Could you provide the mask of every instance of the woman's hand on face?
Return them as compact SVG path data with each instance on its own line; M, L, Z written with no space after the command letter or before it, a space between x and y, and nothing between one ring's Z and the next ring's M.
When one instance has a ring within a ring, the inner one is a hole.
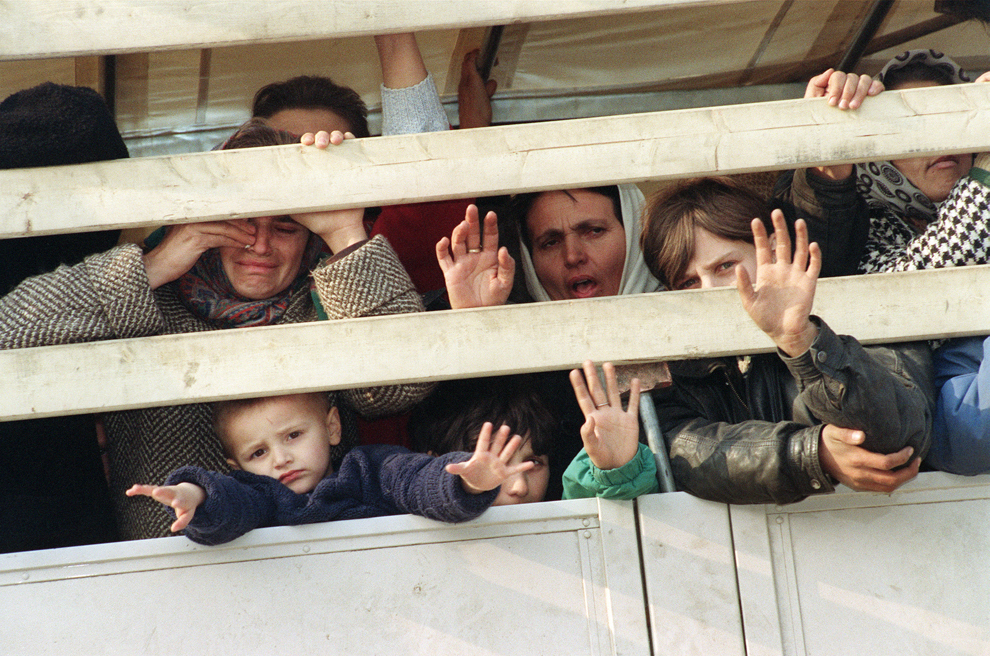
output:
M842 110L855 109L859 108L866 97L879 95L884 89L883 83L866 75L849 74L831 68L810 79L803 98L825 98L829 105ZM836 166L814 167L810 170L820 177L834 181L847 179L852 175L853 167L850 163Z
M364 225L364 208L353 208L349 209L292 214L291 218L322 238L333 253L337 253L354 244L368 239L368 235Z
M159 245L144 255L144 262L151 288L155 289L180 277L192 268L195 263L204 252L212 248L226 247L245 248L255 242L255 227L245 220L234 220L172 225Z
M314 146L319 149L325 149L332 145L339 145L347 139L352 139L356 137L350 132L341 132L336 130L329 133L325 131L319 131L314 134L308 132L302 135L300 139L301 144L307 146Z
M607 387L603 391L593 362L586 360L583 364L583 371L575 369L570 372L570 381L579 405L586 419L580 430L583 445L593 464L600 469L607 470L619 468L631 461L637 454L639 447L639 429L638 412L641 383L637 377L631 380L628 409L623 410L614 366L607 362L602 365Z
M505 247L498 248L498 234L497 217L494 212L488 212L484 224L484 245L476 206L472 204L467 207L464 220L454 228L450 239L444 237L436 245L437 260L443 273L451 307L457 309L501 305L506 302L511 291L514 277L515 263Z
M745 268L739 264L736 270L736 283L743 306L756 324L773 339L780 350L793 358L804 353L810 348L819 330L809 318L813 303L818 275L821 267L821 252L816 242L809 245L806 222L798 220L795 226L797 241L792 260L790 238L782 212L774 209L772 216L776 246L773 252L763 222L755 218L752 224L756 253L756 282L754 287Z

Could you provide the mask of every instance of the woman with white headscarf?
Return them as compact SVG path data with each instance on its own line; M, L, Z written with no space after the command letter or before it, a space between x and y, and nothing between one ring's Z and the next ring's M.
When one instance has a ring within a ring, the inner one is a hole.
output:
M517 194L510 202L507 213L518 227L520 256L528 299L535 301L568 300L659 291L661 285L646 267L639 244L639 225L644 196L634 184L602 187ZM476 209L472 207L461 224L456 227L450 239L443 239L437 245L437 256L445 275L451 305L454 309L504 304L509 297L514 277L514 263L506 247L499 248L497 218L491 211L485 218L483 234Z

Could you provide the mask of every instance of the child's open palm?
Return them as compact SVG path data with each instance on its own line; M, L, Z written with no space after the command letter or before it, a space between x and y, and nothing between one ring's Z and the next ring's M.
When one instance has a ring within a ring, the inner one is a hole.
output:
M529 470L535 466L535 462L529 461L513 465L509 463L523 441L521 436L515 435L509 440L510 428L504 425L492 436L493 425L487 421L480 431L475 451L470 460L446 465L447 472L461 477L464 490L471 494L477 494L497 488L512 475Z
M170 486L158 486L135 484L124 493L128 496L148 496L165 505L174 509L177 518L170 527L173 532L177 532L185 528L193 518L195 509L205 501L206 495L202 488L192 483L184 482Z

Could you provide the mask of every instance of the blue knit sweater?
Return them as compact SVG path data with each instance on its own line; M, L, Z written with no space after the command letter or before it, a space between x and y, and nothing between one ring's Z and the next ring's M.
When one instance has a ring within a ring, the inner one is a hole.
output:
M255 528L282 525L292 525L410 513L442 521L459 522L476 518L495 501L498 489L476 495L465 493L459 477L443 471L446 464L470 459L469 453L456 452L437 457L412 452L400 446L373 445L355 447L344 458L339 469L321 481L310 494L297 494L274 478L238 471L229 476L195 467L182 467L171 474L165 484L194 483L206 490L206 500L197 509L184 534L195 542L212 545L228 542Z

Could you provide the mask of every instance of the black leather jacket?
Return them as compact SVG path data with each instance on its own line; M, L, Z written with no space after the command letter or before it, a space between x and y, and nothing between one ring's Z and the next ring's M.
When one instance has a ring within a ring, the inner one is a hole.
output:
M923 343L864 348L852 337L838 336L817 317L811 317L821 328L809 352L792 359L780 353L753 356L744 375L734 357L671 363L672 386L652 392L668 448L677 488L706 499L729 503L790 503L812 494L834 491L834 482L821 469L818 452L822 424L829 423L866 432L865 449L888 454L909 445L922 457L930 447L934 396L929 348Z

